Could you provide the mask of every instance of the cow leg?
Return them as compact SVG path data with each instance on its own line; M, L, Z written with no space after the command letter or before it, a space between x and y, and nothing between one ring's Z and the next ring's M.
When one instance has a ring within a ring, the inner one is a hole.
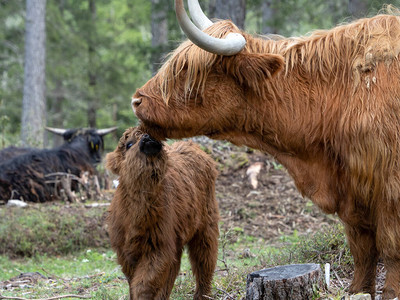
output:
M136 265L136 261L135 260L132 260L130 264L127 263L126 257L122 256L122 255L119 251L118 254L118 262L121 266L122 267L122 271L124 274L127 280L129 287L129 299L132 300L134 299L134 295L133 295L131 287L134 274ZM133 263L132 263L133 261L135 262Z
M216 265L218 253L218 240L219 232L217 223L209 225L202 232L198 232L188 244L189 256L193 273L196 279L196 289L194 299L209 299L205 297L211 292L211 284Z
M376 210L377 216L377 247L385 265L386 273L386 277L383 292L382 299L393 299L397 297L400 299L400 216L400 209L397 205L398 201L387 201Z
M174 262L175 257L167 254L171 253L172 247L168 249L157 249L153 253L148 253L140 259L136 268L135 273L131 281L130 286L131 299L136 300L158 300L165 299L162 295L163 290L167 284L170 270Z
M175 263L172 265L169 274L167 282L161 293L161 299L169 299L169 297L173 288L177 276L178 276L180 268L183 249L182 247L181 249L177 250L176 259Z
M383 290L383 294L382 299L392 299L396 298L396 297L400 299L400 259L395 260L393 259L389 259L384 257L384 261L386 272L387 270L386 275L385 284Z
M132 290L133 290L132 286L131 282L132 284L132 280L130 279L128 279L129 289L129 298L130 300L134 300L134 296Z
M351 252L354 259L354 277L350 287L350 293L367 292L371 294L372 298L374 298L375 292L375 288L376 270L378 258L378 252L376 246L375 234L372 230L368 230L360 227L350 226L346 224L345 229Z

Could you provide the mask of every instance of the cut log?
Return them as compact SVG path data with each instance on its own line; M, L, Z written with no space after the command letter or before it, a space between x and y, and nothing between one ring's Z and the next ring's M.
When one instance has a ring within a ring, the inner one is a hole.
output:
M247 276L246 300L274 300L278 299L287 300L291 299L296 300L313 299L318 290L322 289L323 282L322 279L320 266L317 264L293 264L266 269L252 273Z

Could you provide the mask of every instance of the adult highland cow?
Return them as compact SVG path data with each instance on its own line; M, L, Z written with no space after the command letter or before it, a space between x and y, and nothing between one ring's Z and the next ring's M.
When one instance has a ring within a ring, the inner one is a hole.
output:
M307 37L271 39L255 37L241 31L229 21L211 23L200 10L196 0L189 1L192 18L204 32L191 23L187 16L181 0L176 0L177 16L183 30L192 41L186 41L175 50L156 75L134 94L132 104L137 116L142 120L145 130L160 138L179 138L202 135L246 145L270 153L287 168L301 193L310 199L326 213L336 213L344 223L348 240L355 264L355 273L350 289L352 293L364 291L374 295L376 266L379 255L383 258L387 272L383 298L400 297L400 24L400 17L393 15L381 15L360 20L325 31L317 31Z
M112 247L116 250L119 262L129 283L130 299L168 299L179 271L183 247L188 244L189 257L196 280L196 291L193 299L208 299L207 295L211 289L211 282L216 264L218 248L218 222L219 218L218 205L215 196L215 181L217 174L214 162L197 146L190 142L178 142L169 147L134 128L126 130L114 152L109 153L106 158L108 168L119 176L119 184L109 210L109 233Z

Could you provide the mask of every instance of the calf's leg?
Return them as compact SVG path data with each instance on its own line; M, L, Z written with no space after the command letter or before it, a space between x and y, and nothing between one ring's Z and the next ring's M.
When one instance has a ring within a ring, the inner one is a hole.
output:
M158 249L151 253L148 253L140 259L135 270L135 273L130 282L130 288L131 300L165 300L162 294L163 290L167 284L170 271L176 257L168 255L172 249Z
M161 292L161 298L164 299L169 299L172 290L177 276L178 276L180 268L183 249L182 247L179 251L178 249L176 255L176 260L174 264L171 267L166 284L162 291Z
M366 292L370 293L373 298L375 294L375 289L376 269L378 257L378 252L376 246L376 242L375 233L371 230L359 227L346 225L345 227L350 249L354 259L354 277L350 287L350 293Z
M216 264L218 252L218 238L219 234L218 229L218 223L209 225L202 231L197 233L188 244L189 256L193 272L196 279L196 289L194 299L207 299L206 297L211 291L211 284Z

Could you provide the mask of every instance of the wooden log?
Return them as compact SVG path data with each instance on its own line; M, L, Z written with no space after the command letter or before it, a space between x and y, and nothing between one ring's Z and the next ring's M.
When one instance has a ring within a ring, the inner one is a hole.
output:
M317 264L295 264L291 265L285 265L254 272L247 276L246 300L275 300L279 299L286 300L294 300L313 299L317 291L322 288L322 284L323 284L320 266Z
M71 189L71 177L69 175L61 177L61 184L64 191L66 195L68 201L72 203L76 202L76 198L74 194Z

